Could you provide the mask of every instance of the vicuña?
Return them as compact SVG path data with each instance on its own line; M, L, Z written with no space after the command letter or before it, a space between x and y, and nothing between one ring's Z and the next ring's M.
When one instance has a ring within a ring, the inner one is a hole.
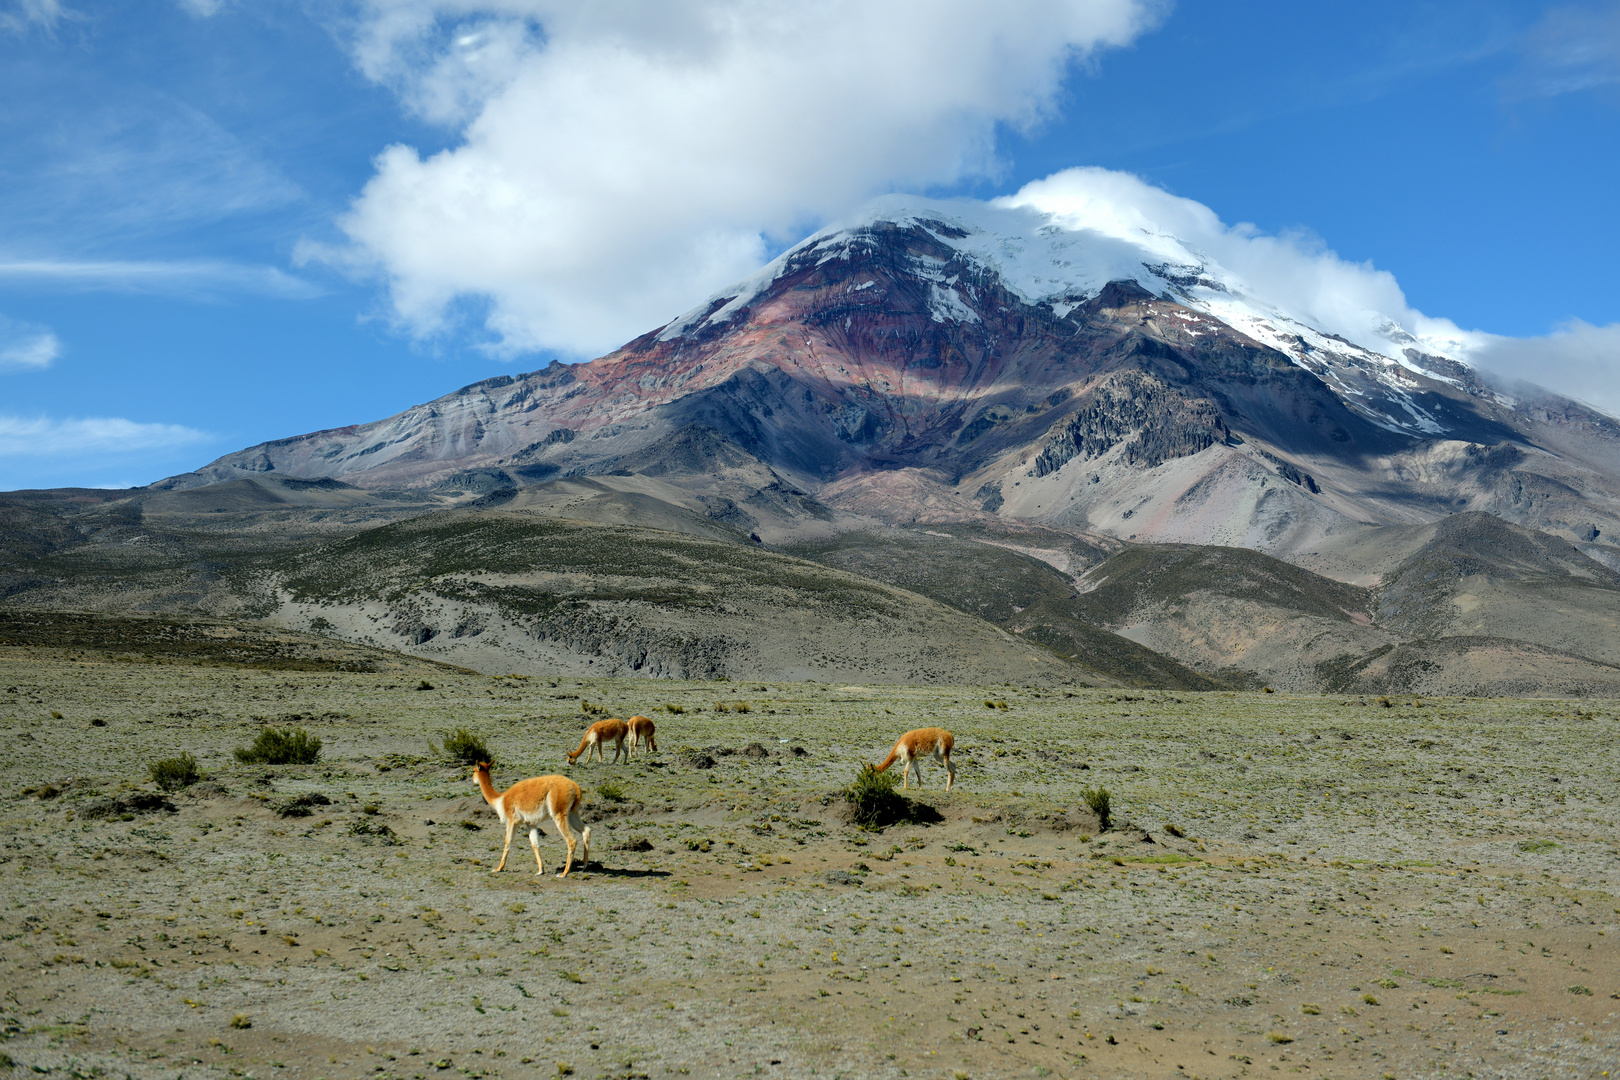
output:
M627 760L640 744L644 742L647 749L652 752L657 752L655 737L655 725L652 719L645 716L635 715L627 721L629 736L628 747L626 753Z
M587 764L590 760L590 752L594 749L598 761L603 760L602 744L612 741L615 745L615 764L619 761L629 729L626 723L618 718L594 722L585 734L578 748L567 754L568 764L573 764L583 753Z
M582 825L579 814L581 790L577 783L564 776L553 775L525 779L498 794L491 782L489 762L476 764L473 779L505 827L505 844L500 862L492 872L498 874L504 869L514 832L520 823L529 827L527 834L537 862L537 877L544 874L538 841L541 834L539 824L548 814L567 846L567 860L559 878L566 877L571 870L577 846L581 849L580 860L582 867L589 865L590 827Z
M947 772L946 790L950 790L954 782L956 771L951 761L954 739L949 731L936 727L910 730L901 736L885 760L875 767L879 772L886 771L897 759L904 764L902 789L907 788L910 775L914 768L920 788L922 783L919 759L930 755L943 764Z

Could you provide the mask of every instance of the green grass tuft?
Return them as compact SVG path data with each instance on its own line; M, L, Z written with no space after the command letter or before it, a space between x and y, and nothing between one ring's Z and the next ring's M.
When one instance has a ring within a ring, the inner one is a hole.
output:
M151 762L149 768L151 780L164 791L169 792L177 791L196 783L202 778L196 759L188 752L182 752L179 756Z
M459 727L443 734L442 753L453 761L466 765L476 765L482 762L494 765L494 755L482 738L463 727Z
M1090 787L1082 789L1081 794L1082 801L1087 805L1098 818L1100 830L1105 831L1111 826L1111 796L1107 789L1099 786L1094 788Z
M235 752L237 759L246 764L258 763L275 765L298 764L314 764L319 760L322 747L322 740L302 728L290 729L264 728L251 746L238 748Z
M869 764L862 767L855 780L843 793L851 807L854 823L865 829L880 829L888 825L910 819L910 801L898 791L895 778L887 772L881 772Z

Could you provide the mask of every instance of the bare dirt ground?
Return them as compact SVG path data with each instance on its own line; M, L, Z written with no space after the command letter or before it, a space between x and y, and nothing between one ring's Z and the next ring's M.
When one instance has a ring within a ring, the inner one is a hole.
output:
M378 1078L581 1076L1029 1076L1602 1077L1620 1066L1620 703L1267 695L487 678L428 666L358 673L140 661L88 648L0 649L0 1072L129 1077ZM463 769L430 752L429 740L459 724L484 734L497 752L496 783L565 770L582 782L593 835L591 867L559 882L562 843L542 840L548 876L538 879L522 838L496 878L501 832ZM947 795L934 766L923 799L944 821L865 833L846 823L837 791L906 728L940 723L957 733L959 787ZM658 718L660 753L627 765L562 766L585 726L584 701ZM242 766L231 755L265 724L300 723L326 744L316 766ZM197 755L206 779L160 803L146 765L184 750ZM1112 792L1115 827L1102 833L1079 795L1090 784Z

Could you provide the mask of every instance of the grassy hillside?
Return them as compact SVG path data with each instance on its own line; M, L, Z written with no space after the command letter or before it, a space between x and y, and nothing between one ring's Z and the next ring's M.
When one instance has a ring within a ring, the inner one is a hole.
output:
M439 513L363 532L342 541L266 563L262 588L284 597L277 620L490 670L587 670L594 673L940 681L971 671L983 681L1096 681L1100 676L967 614L887 584L749 544L619 525L592 524L495 511Z

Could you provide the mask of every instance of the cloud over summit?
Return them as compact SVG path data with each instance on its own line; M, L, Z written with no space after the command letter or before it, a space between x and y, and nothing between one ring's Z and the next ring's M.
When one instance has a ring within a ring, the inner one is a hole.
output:
M770 248L884 190L923 189L996 173L996 125L1029 126L1048 110L1073 61L1133 40L1156 21L1161 5L1143 0L1035 0L1015 5L896 2L761 3L720 0L674 5L638 1L584 5L544 0L373 3L355 41L356 61L426 119L459 127L460 143L431 157L397 144L378 155L375 174L340 223L350 244L332 257L385 278L397 320L419 335L442 330L460 301L487 304L486 327L504 352L550 349L582 356L603 352L757 268Z

